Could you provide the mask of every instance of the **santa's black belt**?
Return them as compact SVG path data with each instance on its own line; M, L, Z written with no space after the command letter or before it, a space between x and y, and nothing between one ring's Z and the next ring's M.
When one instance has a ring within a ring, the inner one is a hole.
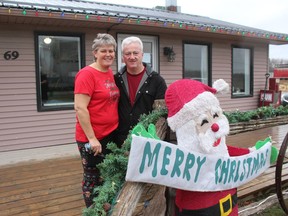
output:
M229 194L225 197L219 200L219 203L209 207L202 209L192 210L184 209L180 210L180 211L182 215L197 216L203 215L220 216L227 216L231 213L233 208L237 203L237 193L236 193L233 195Z

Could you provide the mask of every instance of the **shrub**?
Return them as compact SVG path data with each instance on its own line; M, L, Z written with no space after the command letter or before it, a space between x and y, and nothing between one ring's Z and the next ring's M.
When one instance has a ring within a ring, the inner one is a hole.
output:
M245 111L241 111L241 112L238 110L230 112L224 112L224 114L227 118L229 122L229 123L233 123L244 122L252 120L265 119L274 117L279 116L288 115L288 106L283 106L281 105L275 108L272 106L266 106L260 107L255 110Z

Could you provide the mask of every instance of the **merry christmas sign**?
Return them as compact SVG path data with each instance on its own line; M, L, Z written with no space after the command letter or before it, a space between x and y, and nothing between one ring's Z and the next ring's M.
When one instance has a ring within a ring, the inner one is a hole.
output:
M255 178L265 171L270 166L271 142L267 142L263 147L248 154L242 156L232 157L218 157L211 155L206 155L195 152L192 152L173 144L158 140L132 135L132 140L126 177L126 181L143 182L163 185L174 188L193 191L218 191L235 188L248 182Z

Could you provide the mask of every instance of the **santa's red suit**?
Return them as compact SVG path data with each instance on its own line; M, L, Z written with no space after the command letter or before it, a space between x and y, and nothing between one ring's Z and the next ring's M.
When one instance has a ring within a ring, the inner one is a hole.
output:
M237 188L233 188L233 189L221 191L207 192L188 191L177 189L176 192L176 196L175 203L177 207L176 215L181 216L209 216L238 216L237 193ZM236 156L244 155L249 153L250 151L249 149L233 147L228 145L228 152L231 157Z

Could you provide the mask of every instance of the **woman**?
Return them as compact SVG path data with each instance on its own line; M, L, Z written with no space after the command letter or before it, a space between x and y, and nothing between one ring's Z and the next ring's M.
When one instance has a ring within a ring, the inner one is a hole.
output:
M115 58L116 41L110 34L98 34L93 42L92 51L95 61L90 65L85 67L78 72L75 78L74 101L74 106L76 113L76 132L75 136L82 160L83 168L84 172L82 186L84 200L87 208L92 205L95 194L93 194L94 187L101 184L100 173L96 166L103 161L103 157L108 153L106 148L106 144L114 140L114 131L118 125L118 109L119 91L115 83L112 70L110 68ZM89 142L91 151L87 151L84 146Z

